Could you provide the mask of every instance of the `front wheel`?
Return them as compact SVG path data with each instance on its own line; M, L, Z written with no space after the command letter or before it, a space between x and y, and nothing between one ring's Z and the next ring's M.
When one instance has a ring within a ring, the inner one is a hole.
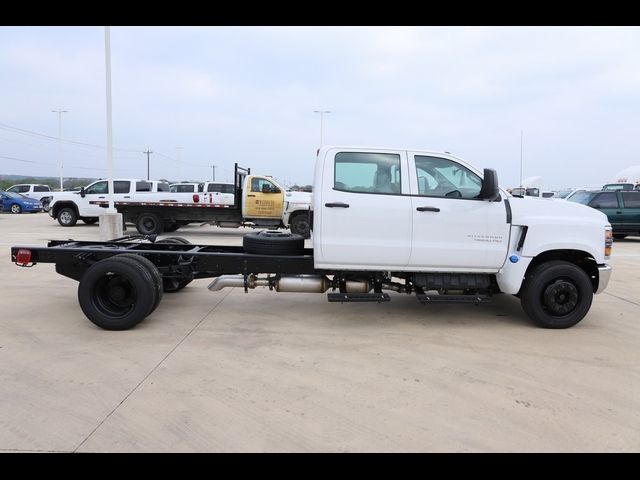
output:
M42 207L44 212L49 212L50 208L50 201L48 200L42 202Z
M22 210L21 206L17 204L13 204L10 209L13 214L19 214L23 211Z
M291 233L295 234L300 235L305 239L310 238L310 224L309 217L308 213L304 213L298 214L290 221L290 227Z
M593 286L586 272L574 264L564 261L550 261L537 266L526 276L524 284L520 293L522 308L529 317L541 327L559 329L571 327L581 321L590 309L593 297Z
M78 220L78 216L73 208L66 207L60 210L57 216L57 219L60 225L66 227L74 226Z

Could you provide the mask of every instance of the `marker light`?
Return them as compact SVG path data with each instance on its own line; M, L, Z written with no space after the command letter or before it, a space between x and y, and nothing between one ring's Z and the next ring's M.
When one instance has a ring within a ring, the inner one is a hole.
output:
M32 254L31 250L25 249L19 249L16 255L16 263L19 265L27 265L31 262Z

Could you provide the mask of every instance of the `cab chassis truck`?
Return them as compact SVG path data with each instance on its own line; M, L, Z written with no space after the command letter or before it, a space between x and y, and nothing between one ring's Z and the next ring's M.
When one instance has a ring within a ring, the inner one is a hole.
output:
M489 169L480 170L448 153L348 147L324 147L319 151L314 178L314 195L312 212L313 248L305 248L301 235L269 230L245 234L242 246L194 245L179 237L159 238L155 235L131 235L105 242L52 240L46 247L12 246L10 259L22 268L42 263L53 263L57 273L79 281L78 298L82 311L95 325L112 331L132 328L155 311L164 293L182 290L194 279L214 278L208 289L265 287L278 292L328 293L329 302L386 302L392 298L384 290L415 295L421 303L462 302L477 304L488 301L494 293L507 293L519 297L524 311L538 325L548 328L569 328L586 316L594 294L605 290L612 270L608 263L613 242L611 227L604 214L585 206L549 199L516 198L498 187L496 171Z

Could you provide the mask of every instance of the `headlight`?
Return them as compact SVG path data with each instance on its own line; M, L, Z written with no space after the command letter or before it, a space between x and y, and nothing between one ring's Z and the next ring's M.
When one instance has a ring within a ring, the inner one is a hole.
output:
M605 226L605 245L604 254L606 258L610 257L612 249L613 241L613 235L612 228L611 226L607 226L606 228Z

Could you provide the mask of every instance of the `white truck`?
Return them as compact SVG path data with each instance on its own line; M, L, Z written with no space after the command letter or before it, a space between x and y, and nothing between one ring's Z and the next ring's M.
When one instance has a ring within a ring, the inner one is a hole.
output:
M48 212L52 193L52 191L49 185L39 184L17 184L9 187L6 191L23 195L30 198L37 199L41 204L44 211Z
M499 187L495 170L481 170L450 154L427 151L345 147L323 147L319 152L315 168L312 219L314 248L305 248L304 240L296 234L268 230L249 233L243 238L243 246L213 245L193 245L181 238L125 237L105 242L50 241L47 247L13 246L10 257L18 266L31 266L39 262L56 264L56 272L79 281L78 298L85 316L102 328L114 330L130 329L156 309L164 291L178 291L194 279L214 277L208 289L214 292L226 287L249 289L264 287L280 292L328 293L329 302L382 302L392 300L387 291L416 295L417 300L426 304L445 302L482 303L501 292L519 297L524 312L538 325L548 328L568 328L579 322L589 311L594 295L606 289L611 273L612 228L603 212L578 204L556 200L512 197Z
M193 200L177 203L162 201L140 201L136 199L119 199L115 204L115 208L122 214L125 221L135 224L138 232L144 235L150 235L174 231L182 225L193 223L207 224L229 228L237 228L242 226L256 228L289 228L291 232L299 234L306 238L310 237L310 208L311 194L303 192L288 192L272 177L264 175L252 175L250 169L234 165L234 183L214 182L206 182L203 187L203 191L192 194ZM98 206L106 206L106 200L102 199ZM186 193L175 193L172 195L189 195Z
M58 221L60 225L67 227L74 226L79 219L88 224L96 223L99 216L104 210L108 201L108 180L102 179L90 184L79 191L69 192L52 192L49 205L49 215ZM169 192L169 184L165 182L134 179L114 179L114 201L158 201L162 200L176 202L188 202L193 201L191 194L178 194Z

